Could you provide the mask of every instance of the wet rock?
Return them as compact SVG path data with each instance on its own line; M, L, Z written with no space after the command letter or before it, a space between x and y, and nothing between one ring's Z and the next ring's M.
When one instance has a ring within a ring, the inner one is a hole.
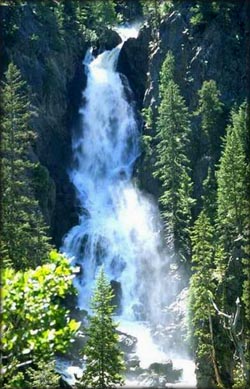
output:
M182 375L182 369L175 369L173 368L173 364L171 360L162 363L156 362L151 364L148 369L150 371L154 374L156 374L160 377L164 377L168 383L169 382L174 383L180 379Z
M81 378L83 369L83 364L81 361L77 361L79 362L74 364L72 362L65 358L60 357L56 359L56 372L60 374L61 375L60 382L60 388L67 389L73 388L75 384L75 382Z
M173 370L173 364L171 360L168 361L164 363L155 362L153 363L149 366L149 370L150 370L155 373L159 375L166 375Z
M140 385L140 386L147 387L151 387L158 388L165 387L167 383L167 381L166 377L157 375L158 374L152 373L143 373L138 377Z
M100 51L107 50L111 50L121 43L122 41L122 40L118 33L115 31L111 29L106 29L104 33L104 37L100 45Z
M137 38L131 38L126 41L123 46L119 57L117 66L117 70L125 75L128 79L132 90L135 96L137 102L140 108L142 105L143 99L146 87L147 78L148 60L148 45L150 38L150 30L145 25L141 30Z
M173 365L171 360L162 363L156 362L151 364L148 369L144 369L138 368L130 369L129 376L138 381L139 386L150 387L155 387L159 388L161 387L165 387L167 383L175 383L179 381L182 375L182 369L173 369Z
M121 312L121 308L122 290L121 283L117 281L113 280L112 279L110 283L112 288L112 289L114 293L114 297L112 301L112 304L116 306L116 314L118 314L118 316Z
M125 353L132 353L134 352L136 347L137 339L136 337L126 334L122 332L118 331L119 339L119 344L121 348L121 350Z
M130 354L126 355L125 364L126 364L126 368L129 370L134 370L140 367L140 362L139 358L136 354L132 353L134 354Z

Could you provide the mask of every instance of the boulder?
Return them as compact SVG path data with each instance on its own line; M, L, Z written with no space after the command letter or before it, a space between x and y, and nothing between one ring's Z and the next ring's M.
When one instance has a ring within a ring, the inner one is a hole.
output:
M133 336L126 334L122 332L118 331L119 339L119 344L121 348L124 353L132 353L135 351L137 340L137 338Z
M135 369L139 368L140 366L140 361L138 356L134 353L130 354L128 354L126 355L126 359L125 361L126 367L128 370Z
M151 387L158 388L165 387L167 383L167 381L166 377L162 376L157 375L159 374L144 372L146 373L143 373L138 377L139 381L139 385L145 387Z
M149 367L149 371L150 370L155 373L159 375L166 375L173 370L173 364L171 360L168 361L163 363L157 362L152 363Z

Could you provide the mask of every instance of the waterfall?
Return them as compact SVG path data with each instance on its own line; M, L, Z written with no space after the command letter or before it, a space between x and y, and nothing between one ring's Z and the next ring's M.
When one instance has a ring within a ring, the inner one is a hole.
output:
M83 275L78 284L80 308L87 308L92 289L94 279L99 266L103 264L106 272L110 279L115 281L121 285L121 313L127 319L153 319L158 320L166 298L163 293L164 269L167 258L164 254L159 236L161 227L157 206L139 191L133 180L133 170L134 164L140 153L139 144L140 134L133 109L126 100L125 89L119 74L116 70L116 64L122 44L111 50L103 53L94 58L88 54L84 62L87 69L87 86L83 94L84 104L80 111L81 115L81 133L76 135L73 140L74 167L70 173L70 177L76 189L78 198L82 211L79 217L79 224L71 229L65 238L63 250L68 255L75 258L75 262L82 267Z
M163 322L163 309L168 303L172 286L168 277L169 261L161 237L162 226L157 206L150 197L139 190L133 175L135 162L140 154L140 132L133 107L126 100L126 89L116 68L118 58L123 42L112 50L103 52L95 58L90 51L86 55L84 62L87 79L87 85L83 93L83 105L80 110L81 122L81 129L74 135L72 143L73 151L73 167L70 173L70 178L75 188L80 206L79 224L73 227L65 237L62 250L69 257L73 258L73 264L80 266L82 274L74 280L78 291L78 306L89 311L89 301L92 295L95 278L99 268L102 264L111 282L115 283L120 302L119 321L123 323L133 323L144 322L157 324ZM164 356L155 345L153 353L153 342L148 331L147 333L148 349L141 348L141 354L151 354L151 363ZM134 326L134 331L141 332L143 328ZM128 38L128 31L123 31L124 40Z

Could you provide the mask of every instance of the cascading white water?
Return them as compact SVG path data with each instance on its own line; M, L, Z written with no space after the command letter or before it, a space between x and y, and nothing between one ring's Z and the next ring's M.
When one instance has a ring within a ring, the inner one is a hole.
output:
M166 301L161 301L165 297L162 290L163 270L166 257L160 252L161 246L159 234L161 228L157 209L136 187L132 179L134 163L139 154L139 133L133 110L126 100L124 86L115 68L121 45L110 51L106 51L93 60L87 65L88 73L87 87L84 93L85 103L81 110L82 118L82 133L73 140L74 167L71 173L71 179L77 191L77 196L84 211L80 217L78 226L73 227L64 240L64 251L69 255L75 257L78 264L82 264L83 272L83 278L78 286L79 292L79 305L82 309L87 307L92 290L92 286L98 266L103 263L108 276L121 284L122 296L122 315L128 319L133 319L137 317L158 319L162 308Z
M122 44L110 51L106 51L94 58L89 51L84 60L87 77L87 86L83 94L84 104L80 111L81 115L81 130L73 139L74 166L70 173L70 177L76 189L82 213L79 217L79 224L70 230L64 240L63 250L69 257L74 257L74 263L82 267L82 275L75 280L78 291L78 303L80 308L89 309L89 300L92 294L95 277L99 266L103 264L107 276L121 285L121 322L140 320L156 323L162 323L162 308L167 305L168 293L167 269L168 259L161 242L160 233L162 229L157 206L138 189L133 179L133 166L140 153L139 144L140 134L133 109L126 100L126 91L119 74L116 70L116 64ZM152 363L157 358L151 349ZM155 353L159 351L155 345ZM153 348L153 341L149 344Z

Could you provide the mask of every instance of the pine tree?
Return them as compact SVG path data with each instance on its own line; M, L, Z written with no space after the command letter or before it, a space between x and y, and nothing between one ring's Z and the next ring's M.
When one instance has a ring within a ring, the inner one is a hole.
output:
M191 207L193 203L191 196L192 190L188 154L188 149L190 129L189 115L184 100L180 94L179 88L174 81L174 57L170 52L163 63L160 75L160 96L161 102L159 108L156 126L157 131L156 136L157 145L156 150L155 177L158 177L162 183L163 193L160 199L163 209L163 215L168 235L172 239L173 249L181 258L187 259L190 249L188 228L190 227L191 219Z
M235 342L236 352L242 363L242 357L239 351L239 345L244 344L244 358L249 362L248 345L250 344L249 337L248 323L250 323L249 310L249 260L248 256L249 238L248 234L249 224L249 200L247 192L247 183L248 173L246 151L245 103L237 111L233 109L231 123L228 127L226 135L224 139L223 150L217 175L218 189L218 202L217 233L225 253L218 265L225 268L225 272L222 284L223 293L222 298L222 305L227 314L233 315L236 309L235 305L236 299L242 299L244 304L245 325L242 333L243 339L239 339ZM248 379L246 370L243 375ZM241 316L240 320L244 320Z
M25 90L26 84L21 78L20 72L14 64L10 63L5 76L6 80L3 85L2 96L3 107L2 130L2 171L3 175L2 180L2 208L3 216L2 223L1 253L7 264L11 264L17 269L29 266L34 266L40 263L43 258L45 258L50 248L46 234L47 228L46 228L37 202L34 197L31 185L31 178L33 165L30 161L29 156L31 143L34 138L34 132L30 129L29 124L31 116L31 106Z
M189 305L190 325L189 329L195 352L196 363L198 367L197 376L199 387L213 388L217 385L222 385L222 382L219 371L217 361L215 341L214 322L215 313L212 306L211 300L215 291L215 284L213 280L214 244L213 228L207 214L203 210L199 215L192 230L191 238L192 244L192 254L193 274L190 281L189 300Z
M86 368L78 388L99 388L101 389L115 387L116 384L123 384L123 379L121 373L124 368L124 365L121 352L118 345L118 336L116 332L117 324L113 323L112 315L114 314L115 306L111 304L114 295L109 282L105 275L103 268L101 268L96 281L96 286L91 303L93 315L90 319L90 323L87 330L88 340L83 352L87 359Z
M89 18L89 27L95 30L99 40L103 40L103 35L106 28L114 26L118 21L116 12L115 8L115 4L113 0L106 0L105 2L101 0L91 1L93 0L87 0L86 3L86 8L90 17Z
M203 209L206 213L208 217L209 217L212 224L216 223L215 222L216 215L217 211L217 189L215 173L209 166L208 171L208 173L206 178L203 182L203 190L202 201Z
M210 159L210 166L213 167L214 163L216 163L220 154L220 139L222 135L222 124L223 104L220 100L220 93L214 80L210 80L208 81L204 81L202 87L198 92L199 98L199 103L197 111L196 110L195 115L199 115L201 119L201 124L202 134L204 146L204 153L207 154Z
M243 232L247 214L247 196L246 192L247 174L247 168L245 152L245 140L246 136L245 131L245 110L243 105L239 110L239 112L233 111L232 114L232 124L228 125L226 137L224 139L223 150L217 175L218 187L218 215L219 223L224 232L221 232L225 240L233 242L236 239L241 237Z

